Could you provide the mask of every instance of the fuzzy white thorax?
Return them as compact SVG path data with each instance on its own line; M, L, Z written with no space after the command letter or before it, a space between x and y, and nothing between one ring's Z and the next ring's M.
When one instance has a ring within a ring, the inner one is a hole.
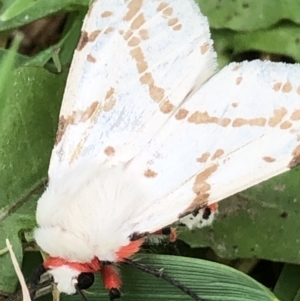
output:
M53 275L54 281L57 285L57 288L60 292L65 293L71 295L71 294L75 294L76 291L75 286L77 283L77 279L80 272L76 270L64 265L65 266L56 267L52 269L49 270L49 274Z
M116 167L106 167L102 164L97 164L96 159L77 165L68 172L59 177L50 179L49 186L38 202L36 217L39 226L35 231L35 238L38 245L46 252L52 256L58 256L70 261L83 262L89 262L96 256L99 260L116 261L116 251L130 242L129 237L132 233L134 218L142 213L143 207L136 206L145 196L134 175L130 174L123 165Z

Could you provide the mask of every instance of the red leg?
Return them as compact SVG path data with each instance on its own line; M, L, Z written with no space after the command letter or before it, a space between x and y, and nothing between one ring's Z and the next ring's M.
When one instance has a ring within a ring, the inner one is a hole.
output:
M122 284L122 281L117 267L113 264L108 264L104 263L101 270L101 274L104 285L105 288L109 290L110 301L115 299L120 298L121 295L119 290Z

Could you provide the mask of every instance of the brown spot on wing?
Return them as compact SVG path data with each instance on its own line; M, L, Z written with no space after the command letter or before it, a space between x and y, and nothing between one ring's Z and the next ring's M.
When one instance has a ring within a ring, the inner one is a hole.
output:
M113 27L109 27L105 29L104 34L106 34L106 35L114 31L114 28Z
M115 89L111 87L108 91L105 97L105 102L103 106L103 111L108 112L111 110L112 110L116 103L116 99L113 97L115 92Z
M240 65L235 65L232 70L233 71L237 71L240 67Z
M191 115L188 119L188 122L198 124L214 123L219 125L223 127L225 127L229 125L231 121L229 118L222 118L211 116L206 112L201 112L197 111Z
M236 85L239 85L241 82L243 78L244 77L239 76L241 77L237 77L236 80Z
M273 90L278 91L281 89L282 83L280 82L276 82L273 86Z
M133 35L133 32L129 30L127 31L126 31L124 35L124 39L127 40Z
M95 41L96 37L97 38L101 31L100 30L96 30L89 34L87 33L89 32L83 31L81 34L81 36L79 42L77 46L77 50L80 51L85 47L87 43Z
M85 122L91 118L95 114L99 107L99 102L95 100L92 104L83 111L77 110L79 111L73 111L71 115L67 116L62 115L59 120L58 131L57 130L56 140L55 144L58 144L61 140L65 132L70 125L75 125L82 122Z
M286 82L283 86L282 88L282 92L284 93L288 93L292 90L292 86L290 82Z
M100 33L102 31L98 30L96 30L92 32L89 36L89 42L94 42Z
M106 18L112 16L113 14L114 13L110 11L106 11L102 13L101 16L102 18Z
M171 16L173 13L173 9L171 7L167 7L163 10L162 14L163 12L163 15L167 16Z
M148 30L144 29L142 29L139 31L139 35L142 40L146 40L149 39L149 34Z
M177 31L181 29L182 28L182 24L178 24L174 26L171 28L175 31Z
M130 52L131 55L136 62L137 68L139 73L143 73L148 67L148 65L145 59L142 49L139 47L133 48Z
M177 24L179 20L177 19L179 18L171 18L170 20L169 18L168 24L167 22L168 26L172 27Z
M144 176L148 178L153 178L157 176L157 173L150 169L148 169L144 172Z
M131 29L133 30L137 30L139 28L146 22L143 14L139 14L133 21L131 25Z
M114 95L115 91L115 90L112 86L108 91L105 97L105 99L109 99L110 97Z
M154 80L151 73L147 72L142 76L140 78L140 82L148 86L149 90L150 97L156 102L159 102L163 100L164 98L164 89L159 87L155 85Z
M202 156L198 158L197 157L197 162L202 163L206 163L210 156L210 154L211 153L207 152L203 154L202 155Z
M298 86L296 90L296 92L299 96L300 94L300 86Z
M185 118L186 118L186 117L188 114L188 110L182 108L180 109L179 109L175 116L175 117L177 120L181 120Z
M200 51L203 56L207 51L208 51L210 47L209 43L206 42L200 46Z
M129 21L133 19L136 14L140 11L143 3L143 0L132 0L127 4L128 11L124 17L124 21Z
M115 149L111 146L109 146L105 148L104 151L105 154L110 157L110 156L114 156L115 154Z
M300 163L300 145L298 145L294 150L292 153L293 158L288 165L289 168L293 168L299 165Z
M291 120L296 121L300 120L300 110L295 110L292 114L290 118Z
M266 157L263 157L263 160L268 163L272 163L272 162L276 161L276 159L272 157L268 156L264 156Z
M85 31L84 30L81 34L81 36L77 46L77 50L80 51L83 49L88 42L89 41L88 37L88 33Z
M235 102L231 104L233 108L234 106L234 108L238 107L238 103Z
M161 2L157 8L157 12L159 12L168 7L168 4L164 2L162 2L162 4Z
M213 173L217 171L218 167L218 165L217 164L213 164L213 165L207 168L196 176L195 181L193 186L193 190L197 196L205 194L209 192L210 188L210 184L207 183L207 181Z
M79 122L84 122L91 118L91 117L94 113L98 107L100 102L96 101L94 102L87 108L83 111L81 113L81 117Z
M283 107L279 109L275 109L273 112L273 116L269 119L268 124L269 126L274 127L278 125L282 120L285 115L286 115L288 111L284 108Z
M61 140L66 130L68 125L68 121L67 120L64 116L60 116L58 125L58 129L56 135L55 145L57 145Z
M236 118L233 122L232 126L235 127L239 127L247 125L254 126L265 126L266 122L266 118L262 118L263 117L259 118L248 119L240 118Z
M174 108L175 106L168 100L164 101L160 106L160 111L165 114L167 114L171 112Z
M214 160L220 157L224 154L224 150L220 149L218 149L214 154L211 159Z
M97 62L96 61L95 57L94 57L90 54L88 54L87 57L87 61L93 63Z
M132 37L128 42L128 46L130 47L134 47L139 45L140 41L140 39L136 37Z
M288 129L292 127L292 123L289 121L285 121L280 125L280 129L284 129L282 130Z
M186 212L194 211L193 210L198 207L202 207L203 205L207 204L210 193L211 186L208 182L208 180L214 172L216 172L218 168L218 164L214 164L203 171L197 175L193 186L193 191L195 192L196 196L196 197L185 211L178 216L183 216Z

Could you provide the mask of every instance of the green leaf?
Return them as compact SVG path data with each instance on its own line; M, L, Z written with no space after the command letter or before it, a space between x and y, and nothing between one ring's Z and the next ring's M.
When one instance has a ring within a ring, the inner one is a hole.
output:
M299 50L300 40L300 26L289 23L285 23L277 27L272 28L268 30L254 31L246 33L235 32L227 30L212 30L212 37L215 42L215 47L219 54L223 54L230 53L231 58L241 53L245 52L256 51L260 53L268 53L282 55L293 58L296 61L300 61L300 54Z
M20 8L18 5L18 14L14 17L8 20L4 21L0 21L0 31L3 31L16 28L24 25L49 15L64 11L86 11L87 7L89 3L89 0L63 0L65 1L57 0L48 0L46 1L42 0L36 1L30 0L30 3L25 5L26 1L20 0ZM6 10L11 6L11 0L3 0L3 5L0 11L0 15L6 12Z
M274 25L282 20L290 20L300 25L300 2L293 0L246 0L248 1L240 0L229 1L211 0L210 1L204 0L196 0L200 7L203 14L208 17L209 21L211 27L216 29L227 28L238 31L250 31L264 29Z
M18 235L22 229L32 228L35 224L35 194L42 191L47 174L48 164L54 141L62 95L65 83L66 74L54 75L40 68L22 67L12 72L8 81L9 87L7 94L0 101L0 130L1 134L0 145L0 168L1 172L0 183L0 249L5 247L5 238L9 237L20 263L22 259L22 247ZM16 277L8 255L0 256L0 266L4 266L5 273L0 273L0 290L6 292L13 292L16 282Z
M1 69L0 76L0 99L3 99L5 96L9 75L15 63L17 56L17 50L20 44L22 38L19 34L14 41L12 47L9 51L5 51L5 52L1 54L4 54L0 63L0 71ZM0 110L1 108L1 101L0 103Z
M269 290L248 276L236 270L224 265L202 260L176 256L156 255L152 255L140 254L138 262L154 268L160 269L169 276L195 291L203 300L226 301L273 301L278 300ZM139 301L168 300L172 301L176 300L185 301L193 300L188 295L163 280L152 275L147 274L133 267L122 264L121 268L123 283L122 290L122 301ZM91 292L87 295L88 301L104 300L108 298L108 292L103 287L97 278ZM71 299L75 301L81 299L77 296L68 297L64 295L62 301Z
M65 31L66 33L59 42L45 50L41 52L34 57L29 59L28 60L26 65L35 66L45 66L48 61L55 55L58 56L59 61L62 66L69 66L71 62L73 55L74 50L77 45L80 36L82 21L84 17L84 12L71 14L65 27L66 27ZM55 67L55 72L59 71Z
M300 285L300 266L298 265L286 264L283 269L278 280L274 289L274 293L283 301L294 301L298 300L299 301Z
M2 21L6 21L11 19L17 16L27 9L28 9L36 3L36 0L26 0L28 1L20 0L15 0L5 11L0 17L1 22Z

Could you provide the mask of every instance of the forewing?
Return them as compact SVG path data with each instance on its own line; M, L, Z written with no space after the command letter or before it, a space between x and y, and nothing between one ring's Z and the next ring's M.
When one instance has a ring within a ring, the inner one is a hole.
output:
M181 0L166 0L162 1L152 0L111 0L107 1L97 0L92 4L84 22L81 39L75 52L61 108L58 133L50 164L49 175L59 176L67 171L70 166L82 160L96 158L97 162L115 165L131 160L161 129L189 92L195 87L200 85L215 72L215 54L212 48L207 20L200 12L193 0L186 0L183 6Z
M136 232L155 231L200 206L217 202L227 197L296 166L300 160L300 65L254 61L252 62L232 63L214 76L188 99L181 106L155 138L149 144L146 150L133 160L131 168L141 175L141 184L152 189L149 198L143 202L144 210L134 228Z

